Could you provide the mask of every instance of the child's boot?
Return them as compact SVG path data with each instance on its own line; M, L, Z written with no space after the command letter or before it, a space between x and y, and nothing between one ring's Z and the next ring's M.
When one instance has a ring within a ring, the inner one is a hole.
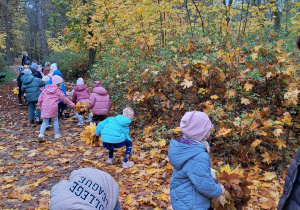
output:
M113 158L108 158L107 160L107 164L110 165L115 164L116 160Z
M58 139L62 136L58 133L56 134L55 135L55 139Z

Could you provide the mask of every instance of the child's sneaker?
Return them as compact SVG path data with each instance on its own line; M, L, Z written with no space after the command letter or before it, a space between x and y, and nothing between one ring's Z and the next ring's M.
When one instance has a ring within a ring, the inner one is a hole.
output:
M80 126L84 126L84 123L80 122L79 121L77 125Z
M44 135L40 133L38 136L39 142L44 142Z
M117 161L113 158L108 158L107 163L107 164L111 165L115 163Z
M123 161L122 167L124 168L128 168L133 166L135 164L131 161L127 161L126 163L124 162Z
M55 139L59 139L61 136L59 133L57 134L55 134Z

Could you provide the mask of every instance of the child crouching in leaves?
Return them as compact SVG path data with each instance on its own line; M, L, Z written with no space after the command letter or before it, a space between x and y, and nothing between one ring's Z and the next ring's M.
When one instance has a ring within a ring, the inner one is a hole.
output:
M61 137L59 133L58 114L58 106L59 100L61 100L65 103L72 108L74 108L75 104L65 96L65 94L60 90L63 80L60 76L56 75L55 74L52 78L52 84L46 86L45 89L40 95L38 99L38 106L40 107L41 113L41 117L43 118L43 122L40 129L40 135L39 133L38 137L40 140L40 142L44 141L44 135L46 128L49 123L49 118L53 118L53 123L55 135L55 139L57 139Z
M103 143L103 147L109 150L109 156L106 164L114 164L115 160L113 156L114 149L120 148L126 146L124 161L122 165L123 168L128 168L133 166L135 164L131 161L129 161L129 156L132 152L132 142L129 136L129 125L133 119L134 115L134 111L128 107L123 110L123 115L118 115L115 117L111 117L99 123L96 128L95 134L98 138L101 134L101 139Z
M180 127L183 134L183 137L178 140L171 140L169 147L168 154L169 159L174 169L172 175L170 183L171 197L171 203L174 210L203 209L208 209L210 206L210 198L216 198L225 193L225 189L222 185L218 185L214 180L211 173L211 165L210 158L208 154L210 150L209 144L206 140L210 135L211 130L213 126L208 116L204 112L194 111L185 113L180 123Z

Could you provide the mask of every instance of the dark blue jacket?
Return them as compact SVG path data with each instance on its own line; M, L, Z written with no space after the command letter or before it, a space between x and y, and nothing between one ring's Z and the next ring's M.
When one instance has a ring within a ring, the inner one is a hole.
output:
M278 206L278 210L300 210L300 147L299 147L294 159L291 164L288 170L286 178L282 197L280 199Z
M21 91L24 93L26 93L26 98L27 102L37 102L38 100L38 98L41 92L40 87L42 87L46 84L43 81L31 75L23 75L21 78L22 84Z

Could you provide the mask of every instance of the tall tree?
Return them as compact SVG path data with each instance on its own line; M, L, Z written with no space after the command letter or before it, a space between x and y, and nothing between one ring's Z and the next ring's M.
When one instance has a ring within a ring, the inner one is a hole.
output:
M43 25L41 11L40 0L35 0L36 15L38 30L39 37L40 41L42 55L43 61L46 58L47 54L47 50L45 34Z
M9 0L2 0L4 16L5 29L6 37L6 42L5 40L6 46L6 56L7 60L11 61L11 55L10 48L11 50L10 39L10 30L9 17L9 13L8 6Z

